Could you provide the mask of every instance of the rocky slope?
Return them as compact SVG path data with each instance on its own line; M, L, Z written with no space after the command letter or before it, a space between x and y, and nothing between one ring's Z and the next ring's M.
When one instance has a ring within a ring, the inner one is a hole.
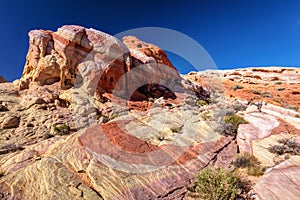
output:
M236 139L240 152L247 152L253 154L267 169L264 175L259 178L252 191L255 195L256 199L297 199L300 193L300 182L298 178L300 164L299 160L300 156L300 117L299 113L300 99L298 89L300 85L300 81L299 68L269 67L267 68L252 68L222 71L213 71L201 73L190 73L185 77L193 81L205 84L205 77L212 77L217 76L222 77L223 83L220 89L225 91L226 98L230 101L242 101L247 107L245 111L239 111L237 114L247 120L248 124L241 124L238 130Z
M55 31L34 30L29 33L30 43L22 78L11 83L0 83L0 199L196 199L188 190L200 168L210 166L232 169L232 163L239 152L247 152L256 156L267 170L264 175L259 178L248 176L253 188L250 192L258 199L267 199L298 198L300 190L298 176L299 163L300 121L298 110L297 88L300 83L298 69L279 68L247 69L224 71L195 72L185 76L180 75L163 50L154 45L146 43L133 36L127 36L121 41L103 32L78 26L64 26ZM236 134L225 134L228 128L224 119L229 113L239 115L246 119L248 123L240 125ZM284 149L280 156L267 149L276 145L289 148L294 145L292 149Z

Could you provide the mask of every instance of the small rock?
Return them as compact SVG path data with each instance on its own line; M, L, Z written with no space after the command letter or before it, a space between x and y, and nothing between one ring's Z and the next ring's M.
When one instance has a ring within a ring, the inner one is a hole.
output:
M19 126L20 122L20 117L16 115L10 114L3 116L0 121L2 121L1 126L2 129L17 128Z

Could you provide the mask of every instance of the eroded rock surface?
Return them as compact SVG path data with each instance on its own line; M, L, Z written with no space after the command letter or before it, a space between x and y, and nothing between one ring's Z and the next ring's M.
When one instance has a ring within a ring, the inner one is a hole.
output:
M227 101L243 101L247 108L246 110L241 109L237 114L245 119L248 123L239 125L236 141L240 152L246 152L254 155L267 170L263 176L259 178L251 192L256 199L299 199L299 170L300 134L299 101L297 89L300 84L299 68L270 67L268 68L249 68L233 70L191 73L186 76L192 81L201 83L205 85L205 78L217 76L223 77L223 84L214 88L216 90L224 90Z
M298 199L300 194L300 182L299 178L300 170L300 156L296 156L289 159L270 169L265 173L257 183L253 189L253 193L255 194L256 199L262 200L263 199L273 199L277 200L284 199Z
M226 168L232 170L232 163L240 152L247 152L254 155L267 170L262 177L251 178L254 188L251 192L259 199L296 199L299 195L299 181L300 125L298 107L299 70L295 68L252 68L222 71L194 72L186 76L190 81L184 79L168 59L166 53L157 46L144 42L133 36L124 37L122 42L103 32L78 26L67 25L60 28L55 32L39 30L29 32L30 43L22 78L11 83L0 83L0 199L194 199L187 191L199 169L210 166ZM232 132L232 126L224 122L224 116L237 115L244 118L248 122L239 126L236 134Z

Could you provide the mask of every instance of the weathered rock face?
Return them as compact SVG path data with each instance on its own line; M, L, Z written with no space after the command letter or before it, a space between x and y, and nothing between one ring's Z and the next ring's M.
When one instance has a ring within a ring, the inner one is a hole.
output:
M184 199L195 199L189 195L188 188L199 168L210 166L232 169L232 163L239 152L247 152L253 154L268 171L254 183L253 192L258 199L296 199L299 195L299 182L298 178L300 146L300 126L299 113L295 106L299 106L298 94L299 80L298 69L271 68L192 73L187 76L193 83L182 79L163 51L157 46L143 42L132 36L125 37L122 42L111 36L102 32L77 26L63 26L55 32L38 30L29 32L30 44L23 76L19 82L0 84L0 199ZM224 116L235 114L243 117L249 123L240 125L236 135L224 135ZM211 95L202 86L211 89L215 94L208 102L207 98ZM277 154L269 150L271 147L281 151ZM270 89L269 93L264 93L267 85ZM290 107L284 106L286 102L291 103Z
M141 62L144 64L152 62L150 61L160 64L168 66L173 69L177 71L175 67L173 65L168 58L166 54L162 49L157 46L153 44L147 43L140 40L134 36L127 36L123 38L123 43L129 48L131 55L133 58L133 62Z
M70 25L72 26L64 26L60 28L55 32L39 30L30 31L29 36L30 40L29 49L26 59L26 63L22 77L20 81L20 89L28 89L31 82L35 82L41 85L48 85L59 81L62 89L69 88L75 84L77 72L87 70L82 68L94 67L92 76L97 77L99 81L101 75L99 71L104 74L104 70L114 69L114 72L119 72L113 76L119 76L124 73L124 60L123 56L129 51L123 45L110 35L91 29L87 29L83 27ZM102 84L104 90L107 91L111 87L105 86L108 84ZM93 61L93 65L86 66L85 62L89 61ZM118 80L118 77L114 80Z
M157 127L157 120L162 117L162 108L153 113L151 117L144 116L140 119L152 122L147 126L137 121L116 120L109 123L90 127L80 135L76 133L66 138L55 137L29 147L24 151L6 155L0 158L1 170L5 175L0 181L0 194L7 198L35 199L41 197L45 198L84 199L152 199L158 198L171 199L182 199L187 189L187 185L201 166L205 166L214 161L218 152L223 152L223 148L232 142L232 138L227 138L214 133L211 137L201 130L212 132L212 130L203 123L195 122L195 118L191 120L187 124L183 124L182 134L176 133L178 135L187 135L186 139L196 131L196 141L189 141L185 144L180 144L180 140L169 141L165 137L166 145L157 145L152 138L141 140L140 131L129 133L125 132L127 126L137 125L138 130L146 129L155 131ZM179 112L173 119L180 123L181 116ZM192 132L191 125L198 125L197 129ZM186 121L189 115L184 112ZM165 127L164 133L171 129ZM173 113L165 113L170 117ZM172 129L173 124L168 124ZM155 120L151 121L153 116ZM168 123L172 122L171 118Z
M28 53L26 59L26 63L22 77L20 81L20 89L28 89L30 85L36 84L41 85L49 85L60 81L60 89L66 89L71 87L75 84L81 88L82 83L91 95L96 92L100 98L105 92L110 93L114 92L120 94L126 99L142 97L136 93L143 93L145 100L149 97L158 97L175 98L173 91L175 82L181 79L177 70L168 59L165 52L157 46L145 43L134 37L130 36L124 38L124 44L113 37L102 32L78 26L63 26L55 32L40 30L30 31L29 36L30 40ZM139 90L140 86L144 88Z
M151 97L156 98L163 96L166 98L176 98L174 93L177 89L176 88L176 82L180 82L181 79L177 70L169 60L166 54L162 49L157 46L152 44L146 43L133 36L127 36L123 38L123 42L129 49L132 62L132 66L133 70L129 73L128 77L133 85L133 90L137 90L139 88L138 92L144 94L147 98ZM133 93L132 89L130 87L128 92ZM147 76L144 75L147 74Z
M289 159L270 169L264 174L258 182L253 189L253 193L255 194L256 199L260 200L269 199L298 199L300 194L300 183L299 179L300 167L300 156L296 156Z

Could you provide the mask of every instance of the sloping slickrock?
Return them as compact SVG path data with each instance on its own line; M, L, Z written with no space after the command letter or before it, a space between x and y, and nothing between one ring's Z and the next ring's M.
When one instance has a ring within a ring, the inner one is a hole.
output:
M36 199L40 197L46 198L68 199L72 198L78 199L180 199L184 196L189 180L193 178L199 167L208 165L224 147L231 143L231 138L220 137L213 141L203 141L199 144L192 146L179 146L171 144L167 144L160 146L148 143L124 132L126 122L117 120L111 123L91 127L80 135L74 134L65 139L56 137L27 148L20 153L16 152L0 158L1 170L5 175L0 183L0 194L6 194L7 198Z
M252 193L255 194L256 199L260 200L269 199L280 200L284 199L289 200L294 200L299 199L300 193L300 156L296 156L289 159L270 169L262 176L254 187Z
M280 124L276 118L276 117L271 116L264 113L258 112L254 112L250 111L249 113L244 113L243 116L244 119L247 120L248 124L241 124L239 127L237 136L237 140L240 150L241 151L248 152L252 153L252 141L260 139L265 138L271 135L273 129L277 127Z
M278 141L282 139L288 139L293 138L300 135L299 127L300 119L295 117L296 112L288 109L278 107L278 106L267 104L262 107L262 112L256 111L256 106L252 106L248 107L247 111L243 112L242 116L248 121L248 124L243 124L239 126L237 137L237 142L239 146L239 150L245 152L253 153L253 155L257 157L264 166L274 166L276 163L276 156L269 151L268 148L274 145L279 145Z

